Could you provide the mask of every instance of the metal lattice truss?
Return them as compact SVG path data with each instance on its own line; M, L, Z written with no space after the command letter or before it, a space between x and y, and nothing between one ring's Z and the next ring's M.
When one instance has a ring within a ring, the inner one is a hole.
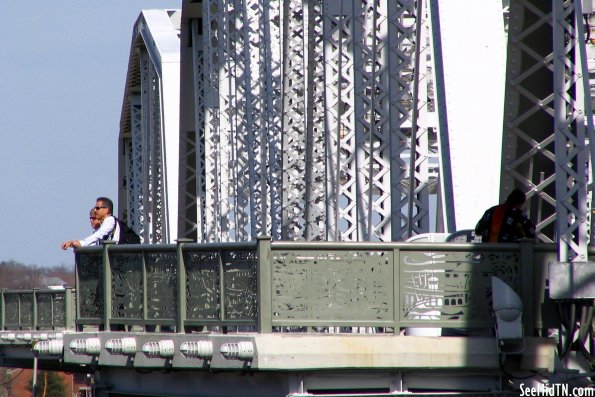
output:
M161 243L170 242L172 238L177 238L178 173L179 129L179 46L178 31L173 25L176 13L163 10L143 11L136 24L134 30L120 130L120 181L119 214L140 236L144 243Z
M417 26L424 25L417 13L417 1L257 0L206 0L201 4L187 6L190 38L181 40L191 49L191 54L182 53L182 61L191 59L194 112L190 115L183 107L181 119L191 118L195 123L183 127L180 166L183 185L180 204L180 235L201 241L232 241L251 240L260 235L271 235L274 239L311 240L399 240L410 235L429 231L428 172L429 139L426 113L430 105L425 52L416 50L416 40L425 40L425 36L416 34ZM413 86L416 76L422 76L416 99L421 105L414 107ZM415 129L412 122L414 108L416 112ZM412 130L416 133L411 151ZM414 65L423 70L415 74ZM416 54L422 61L414 62Z
M263 234L277 239L372 241L398 240L429 231L430 157L436 153L440 137L441 220L448 231L478 218L468 210L481 211L489 204L470 201L469 183L482 192L481 182L493 189L497 182L485 180L486 167L498 163L477 149L500 132L482 111L492 109L492 118L499 120L494 105L478 97L469 74L483 68L459 62L471 46L485 47L482 41L468 39L461 48L460 11L473 9L475 25L484 23L494 46L504 27L491 17L502 11L498 2L489 2L490 8L453 1L379 0L212 0L185 3L181 46L173 23L175 12L144 11L135 28L123 115L121 138L121 211L146 242L168 242L180 236L206 242L251 240ZM502 149L501 200L516 186L528 191L530 217L537 221L539 238L546 241L562 240L560 259L582 260L586 253L590 202L587 192L589 157L585 143L592 134L590 109L585 107L586 71L580 5L572 1L543 2L526 0L513 2L507 10L510 18ZM482 166L468 167L469 150L477 159L471 162ZM430 115L435 109L438 125L432 125ZM486 87L486 76L472 75ZM496 45L484 55L500 54ZM178 86L181 56L182 84ZM486 135L474 133L478 125Z
M545 241L559 241L559 260L586 261L589 240L590 208L591 204L587 193L589 162L587 139L592 137L593 131L590 106L586 106L585 96L588 92L588 85L582 16L579 1L567 1L557 0L549 2L523 0L510 3L509 43L502 166L501 197L505 198L513 188L518 187L528 192L531 217L537 220L538 236Z

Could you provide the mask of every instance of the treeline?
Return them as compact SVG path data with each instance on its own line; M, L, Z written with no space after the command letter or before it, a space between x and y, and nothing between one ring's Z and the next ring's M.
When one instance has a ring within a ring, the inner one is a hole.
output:
M61 279L70 286L74 286L74 267L65 265L50 267L42 267L34 265L27 265L13 261L0 261L0 288L7 289L22 289L45 288L50 284L55 285L51 279L56 278Z

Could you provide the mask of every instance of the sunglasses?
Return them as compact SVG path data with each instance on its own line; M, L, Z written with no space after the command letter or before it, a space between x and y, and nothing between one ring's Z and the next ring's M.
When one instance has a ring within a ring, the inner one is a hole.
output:
M89 219L92 221L98 219L95 217L90 217Z
M101 209L108 208L104 206L95 206L94 209L95 211L99 211Z

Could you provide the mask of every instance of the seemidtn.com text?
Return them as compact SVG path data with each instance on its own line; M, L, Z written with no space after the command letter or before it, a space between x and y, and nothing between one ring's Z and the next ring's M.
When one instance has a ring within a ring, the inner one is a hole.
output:
M592 387L571 387L567 384L562 384L542 385L529 387L524 384L520 384L520 396L538 396L581 397L595 397L595 389Z

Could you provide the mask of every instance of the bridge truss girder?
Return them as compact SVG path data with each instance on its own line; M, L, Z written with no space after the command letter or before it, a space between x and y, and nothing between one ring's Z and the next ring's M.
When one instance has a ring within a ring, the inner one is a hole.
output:
M515 186L527 192L530 217L537 221L537 232L540 240L559 243L559 261L586 261L589 233L591 200L588 188L590 176L590 159L588 143L593 134L590 100L584 100L589 90L581 2L557 0L550 2L523 0L510 3L509 37L501 181L501 196L503 200Z
M427 124L429 78L422 81L420 106L417 110L415 147L413 151L413 178L409 174L410 165L413 98L414 65L416 33L416 2L411 0L393 1L244 1L209 0L199 4L185 4L182 39L192 50L182 49L182 70L192 69L192 84L183 76L182 90L193 89L192 95L182 92L182 98L192 99L194 110L182 106L182 139L180 167L183 184L180 205L180 236L203 241L233 241L250 240L260 235L271 235L275 239L320 240L400 240L410 235L429 231L429 192L428 159L431 145ZM415 196L413 208L409 206L410 189ZM427 77L426 60L420 64Z
M260 235L270 235L275 239L332 240L398 240L429 230L429 156L437 150L436 135L442 138L440 174L443 211L436 216L448 232L455 229L454 214L469 205L461 205L462 198L469 195L470 188L461 188L461 156L453 154L449 135L457 134L454 122L466 116L449 114L458 102L441 95L445 87L434 86L430 78L446 60L445 49L435 42L439 18L451 17L437 12L453 5L437 1L322 1L211 0L201 3L184 3L186 29L182 29L182 64L187 75L181 91L191 88L192 110L182 107L182 143L180 161L182 187L179 235L201 241L251 240ZM539 238L546 241L563 240L562 258L584 258L590 202L587 192L588 158L585 142L592 132L590 110L584 106L586 75L580 13L573 1L545 4L519 0L511 4L500 181L500 201L516 186L528 192L530 217L537 221ZM437 126L429 122L431 111L436 111ZM492 205L491 200L484 200L477 208ZM475 192L484 190L476 177ZM439 76L440 84L453 76ZM426 38L434 36L433 48ZM568 222L557 221L561 214Z
M177 237L178 201L179 111L179 41L175 25L176 13L163 10L149 10L142 12L134 27L122 114L120 124L119 149L119 217L127 222L140 235L143 243L168 243Z

